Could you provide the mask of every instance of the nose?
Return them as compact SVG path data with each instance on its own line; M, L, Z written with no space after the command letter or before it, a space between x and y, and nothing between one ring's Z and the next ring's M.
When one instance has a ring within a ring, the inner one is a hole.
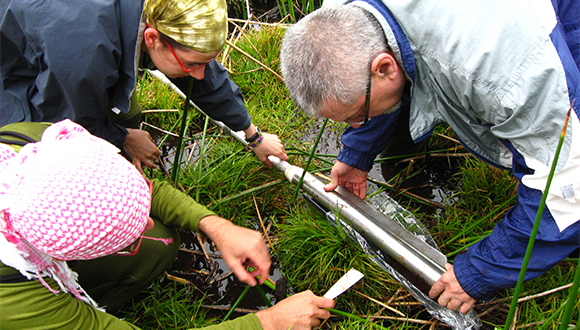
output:
M189 75L198 80L202 80L204 78L205 66L199 69L190 71L189 74Z
M154 220L150 217L148 217L146 226L145 227L144 232L146 232L152 229L153 229L154 225L155 225Z

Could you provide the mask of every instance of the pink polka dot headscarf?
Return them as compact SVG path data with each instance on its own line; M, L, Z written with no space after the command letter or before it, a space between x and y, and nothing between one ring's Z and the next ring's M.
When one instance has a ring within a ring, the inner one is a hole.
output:
M46 129L40 142L28 144L17 154L8 146L0 145L0 233L2 262L20 270L26 276L41 279L47 275L56 279L62 289L83 296L83 292L74 279L76 274L72 274L64 261L93 259L114 253L131 244L142 235L148 219L151 195L148 185L136 168L119 154L117 148L105 141L89 134L85 129L68 120L51 125Z

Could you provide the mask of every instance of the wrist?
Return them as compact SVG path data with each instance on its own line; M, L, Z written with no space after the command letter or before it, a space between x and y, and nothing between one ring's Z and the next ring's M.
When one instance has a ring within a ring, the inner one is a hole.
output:
M274 325L275 322L272 320L273 316L272 307L270 307L270 308L258 311L255 314L258 318L262 327L262 330L273 330L277 328Z
M223 227L233 224L229 221L216 215L208 215L200 220L198 227L201 232L214 242L219 239L219 235L224 232Z
M254 134L248 137L247 135L245 141L249 143L253 143L262 137L263 135L261 131L258 127L254 127L255 129L255 130Z
M252 150L260 145L263 141L263 136L259 136L257 140L254 141L247 144L245 148L246 152L247 151L251 149Z

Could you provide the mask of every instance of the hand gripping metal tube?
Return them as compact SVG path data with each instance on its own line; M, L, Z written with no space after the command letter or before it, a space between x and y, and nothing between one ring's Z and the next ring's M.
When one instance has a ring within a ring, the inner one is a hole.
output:
M301 188L320 204L337 213L355 230L365 238L374 244L408 270L419 277L426 283L431 286L440 278L445 271L444 267L447 261L447 257L439 251L417 237L399 224L383 214L342 186L331 192L327 192L322 188L326 185L313 175L307 172L305 173ZM294 184L298 184L304 172L302 168L292 165L274 156L269 156L269 159L276 168L284 173L287 179Z

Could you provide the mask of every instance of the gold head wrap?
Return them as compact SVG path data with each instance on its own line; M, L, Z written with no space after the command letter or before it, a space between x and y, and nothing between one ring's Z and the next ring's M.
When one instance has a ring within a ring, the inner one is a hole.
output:
M145 0L144 9L143 13L145 22L165 35L182 44L194 50L204 54L214 54L222 50L227 34L227 5L225 0Z

